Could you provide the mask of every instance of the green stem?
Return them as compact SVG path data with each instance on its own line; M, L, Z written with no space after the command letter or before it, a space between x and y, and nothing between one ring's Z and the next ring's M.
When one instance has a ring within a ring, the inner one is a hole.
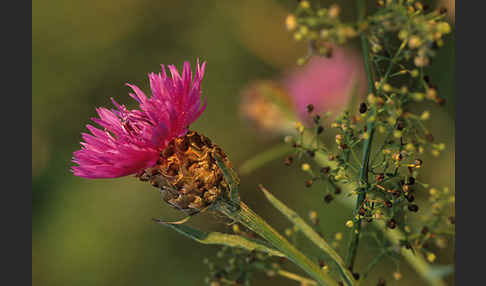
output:
M369 264L363 275L363 279L367 278L367 277L372 270L378 263L387 253L388 252L384 251L380 253L369 263Z
M432 271L430 264L428 264L422 256L413 254L413 252L400 250L401 254L413 269L432 286L445 286L445 283L439 278L431 275ZM399 245L401 240L405 239L404 233L397 229L392 230L388 229L383 221L375 220L371 225L381 231L392 245ZM320 151L315 154L314 160L321 166L330 166L335 169L336 165L335 161L328 161L328 155L324 152ZM349 197L343 196L338 196L337 199L346 206L352 208L354 204ZM358 186L353 184L346 186L346 189L351 190Z
M286 144L279 144L264 151L249 159L242 163L239 170L241 175L246 175L251 173L262 166L274 160L292 152L293 151L292 147Z
M301 285L306 286L304 285L310 286L314 286L318 284L314 281L298 275L297 274L282 270L279 270L278 273L281 276L295 281L300 282Z
M364 141L362 155L362 165L359 174L359 187L358 196L353 214L355 216L354 220L354 224L351 235L351 240L348 249L348 253L346 259L346 264L351 273L353 270L354 264L356 257L360 234L361 226L361 220L359 216L357 216L358 212L366 197L367 186L368 182L368 167L370 154L374 132L374 121L369 120L367 127L367 131L369 134L368 138ZM362 51L368 84L368 93L374 93L374 86L369 56L369 49L366 36L363 32L361 36ZM357 3L360 22L364 20L366 12L366 2L363 0L357 0ZM370 107L368 118L374 115L374 110Z
M233 206L225 201L220 201L217 208L220 212L232 219L240 223L249 229L260 235L261 237L283 253L292 261L308 274L321 285L338 286L338 283L325 272L316 264L309 260L303 253L298 250L264 220L253 211L244 203L240 201L240 208L236 211Z

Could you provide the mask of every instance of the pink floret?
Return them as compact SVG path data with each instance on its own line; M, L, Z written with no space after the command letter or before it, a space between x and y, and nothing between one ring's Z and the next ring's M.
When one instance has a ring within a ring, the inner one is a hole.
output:
M165 68L162 64L162 72L157 74L151 73L149 77L152 95L149 99L136 85L127 84L134 92L129 95L139 103L139 109L129 110L123 105L118 104L113 98L112 101L116 108L110 110L102 107L97 109L99 118L92 118L92 120L103 128L100 129L88 124L87 127L91 134L86 133L82 134L81 150L74 152L73 162L79 166L72 166L73 173L77 176L88 178L114 178L133 174L156 164L161 152L172 139L185 135L189 126L201 115L205 108L201 103L201 82L204 75L205 61L201 66L198 61L194 77L189 62L185 62L181 75L173 65L167 66L172 76L167 76Z

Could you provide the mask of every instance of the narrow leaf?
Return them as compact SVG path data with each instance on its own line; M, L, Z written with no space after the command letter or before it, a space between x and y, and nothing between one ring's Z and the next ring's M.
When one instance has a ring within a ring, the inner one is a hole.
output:
M263 252L273 256L284 257L284 255L279 251L272 248L268 246L263 242L257 240L249 239L236 235L228 234L217 232L203 232L194 228L185 225L177 224L169 224L164 222L160 220L153 219L158 223L168 227L182 234L187 237L196 241L203 244L208 244L225 245L231 247L237 247L252 251L254 250Z
M334 249L316 232L294 211L289 208L275 197L267 190L261 185L259 185L260 188L272 205L275 207L295 225L300 231L325 253L334 260L339 270L344 277L348 285L353 285L354 279L352 275L346 268L344 265L344 261Z

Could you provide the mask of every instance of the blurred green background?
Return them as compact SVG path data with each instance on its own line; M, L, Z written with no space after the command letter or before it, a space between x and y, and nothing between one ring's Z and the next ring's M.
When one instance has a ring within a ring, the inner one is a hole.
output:
M306 52L304 45L292 41L292 35L285 30L284 18L296 5L296 1L247 0L243 1L208 1L88 0L33 0L33 75L32 159L33 199L32 230L32 263L33 285L119 285L202 285L207 269L202 263L203 257L212 257L219 247L199 245L151 221L155 217L171 219L180 218L180 214L161 202L159 193L149 185L141 183L131 177L118 179L90 180L74 177L70 171L72 152L80 148L81 133L98 106L111 106L110 97L131 107L135 106L124 83L131 82L148 91L147 73L160 71L160 64L174 64L180 68L185 59L194 63L196 58L207 61L207 70L203 85L203 92L209 103L205 113L191 128L208 136L225 150L236 167L252 155L277 143L279 138L266 138L253 130L239 117L238 107L240 90L252 80L277 78L283 71L294 66L296 59ZM349 211L338 204L324 205L318 185L310 189L303 188L306 177L295 166L290 169L277 160L252 175L242 177L242 197L253 208L281 229L288 226L257 190L257 183L263 183L284 202L292 202L292 207L305 216L310 209L319 209L324 235L343 230ZM429 74L447 101L446 109L431 107L433 119L429 124L436 138L447 143L447 153L426 166L423 178L436 185L453 187L454 45L452 39L440 52ZM378 276L386 278L390 285L425 285L404 263L399 266L405 277L399 281L392 281L391 273L396 268L386 259L371 276L370 285L375 285ZM206 230L228 231L226 221L210 213L194 217L190 224ZM280 278L267 279L263 274L256 277L254 285L296 285L296 283ZM347 18L354 17L354 1L339 1ZM438 263L452 263L454 250L449 249L438 255ZM365 249L359 255L358 268L373 256L373 249ZM326 6L332 1L320 1Z

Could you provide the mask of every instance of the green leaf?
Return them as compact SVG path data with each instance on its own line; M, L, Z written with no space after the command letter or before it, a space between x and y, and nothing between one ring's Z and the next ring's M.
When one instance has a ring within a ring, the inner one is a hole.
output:
M343 260L335 250L316 232L294 211L289 208L275 197L267 190L261 185L259 185L260 188L272 205L275 207L295 225L299 230L326 254L333 259L337 266L339 270L345 279L348 285L353 285L354 279L352 275L346 268Z
M263 252L273 256L283 257L286 256L279 251L272 248L261 241L252 239L248 239L237 235L228 234L217 232L203 232L194 228L184 225L178 224L174 224L166 223L157 219L153 219L158 223L168 227L182 234L187 237L200 243L205 244L225 245L231 247L237 247L252 251L254 250Z
M292 152L292 147L286 144L278 144L262 152L247 160L240 166L239 170L242 175L247 175L262 167L268 163L279 158L280 158L289 153Z

